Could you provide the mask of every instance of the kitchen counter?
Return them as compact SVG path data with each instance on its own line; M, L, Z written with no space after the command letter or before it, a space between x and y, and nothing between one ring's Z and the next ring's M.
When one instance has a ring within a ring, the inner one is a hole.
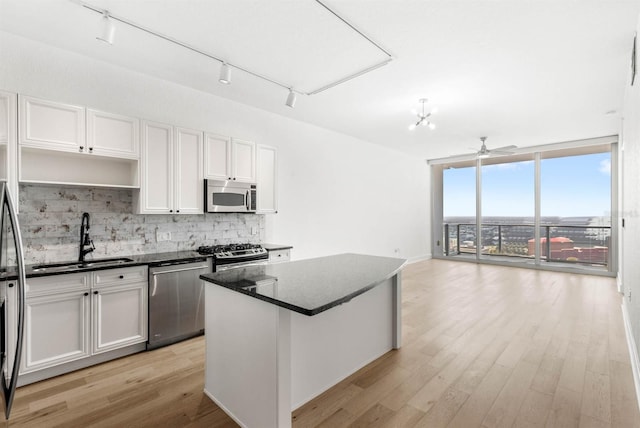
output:
M404 259L353 254L340 254L331 256L270 265L256 265L232 269L225 271L202 275L200 279L288 309L305 315L312 316L349 301L387 279L397 274L406 262Z
M195 251L183 251L179 252L171 252L134 255L122 257L130 259L132 261L107 263L95 265L91 263L98 262L103 258L87 258L84 262L88 265L83 267L78 267L79 262L67 262L75 267L63 268L36 268L39 266L45 266L48 264L34 264L25 266L26 278L55 275L60 275L72 273L127 267L145 265L157 265L155 264L182 262L186 263L206 259L211 256L202 255ZM6 279L11 280L11 273L8 273ZM57 265L63 263L54 263L50 265Z
M205 394L240 425L250 427L291 427L291 411L312 399L338 382L393 349L399 348L401 339L401 270L406 262L402 259L352 254L342 254L270 265L248 266L200 276L205 283L205 327L206 333Z
M277 244L263 243L264 244L260 244L268 251L275 251L282 250L291 249L294 247L290 245Z
M213 257L211 255L201 254L196 251L180 251L176 252L155 253L134 255L118 256L117 259L131 259L131 261L126 261L99 263L108 258L100 257L93 258L90 254L85 261L86 266L79 266L81 263L75 261L34 264L25 265L26 278L56 275L62 275L71 273L92 271L125 267L145 265L156 265L166 263L186 263L198 261ZM274 251L290 249L294 247L289 245L269 244L262 244L267 251ZM12 269L8 271L0 273L0 280L11 280L17 278L15 273Z

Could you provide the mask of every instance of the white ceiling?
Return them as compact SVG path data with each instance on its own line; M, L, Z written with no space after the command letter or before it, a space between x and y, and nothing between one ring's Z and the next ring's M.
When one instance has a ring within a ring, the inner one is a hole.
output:
M71 0L0 0L0 29L259 108L308 122L427 159L465 153L480 147L479 136L488 136L488 148L510 145L526 146L616 134L619 128L624 86L630 73L630 52L640 9L640 1L590 0L519 1L385 0L323 0L329 7L394 56L392 63L318 94L299 97L294 110L283 105L288 90L235 69L231 86L217 83L219 62L117 22L116 40L112 47L97 41L101 16ZM230 62L305 93L348 75L386 60L387 56L313 0L86 0L90 4ZM429 98L428 106L437 106L436 129L407 130L420 98Z

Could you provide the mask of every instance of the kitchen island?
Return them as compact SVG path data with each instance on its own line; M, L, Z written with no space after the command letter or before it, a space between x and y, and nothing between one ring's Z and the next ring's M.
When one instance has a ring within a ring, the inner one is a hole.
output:
M240 425L248 427L291 427L291 411L392 349L400 347L401 329L400 272L406 261L402 259L354 254L342 254L278 264L248 266L200 276L205 282L205 324L206 336L205 393Z

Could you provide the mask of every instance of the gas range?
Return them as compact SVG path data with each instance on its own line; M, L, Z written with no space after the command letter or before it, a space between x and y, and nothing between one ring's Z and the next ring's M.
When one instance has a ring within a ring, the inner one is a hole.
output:
M260 244L231 244L227 245L200 246L197 251L201 254L212 255L214 260L214 265L219 272L222 265L226 268L241 266L241 265L265 261L268 259L268 255L267 250L263 248Z

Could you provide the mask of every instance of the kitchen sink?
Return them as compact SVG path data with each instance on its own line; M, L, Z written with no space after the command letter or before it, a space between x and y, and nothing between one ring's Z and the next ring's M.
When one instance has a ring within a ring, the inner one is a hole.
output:
M118 265L123 263L132 262L133 260L129 258L109 258L107 259L101 259L89 260L81 263L81 262L54 263L48 264L35 265L30 269L34 272L53 272L70 271L93 267L109 265Z

